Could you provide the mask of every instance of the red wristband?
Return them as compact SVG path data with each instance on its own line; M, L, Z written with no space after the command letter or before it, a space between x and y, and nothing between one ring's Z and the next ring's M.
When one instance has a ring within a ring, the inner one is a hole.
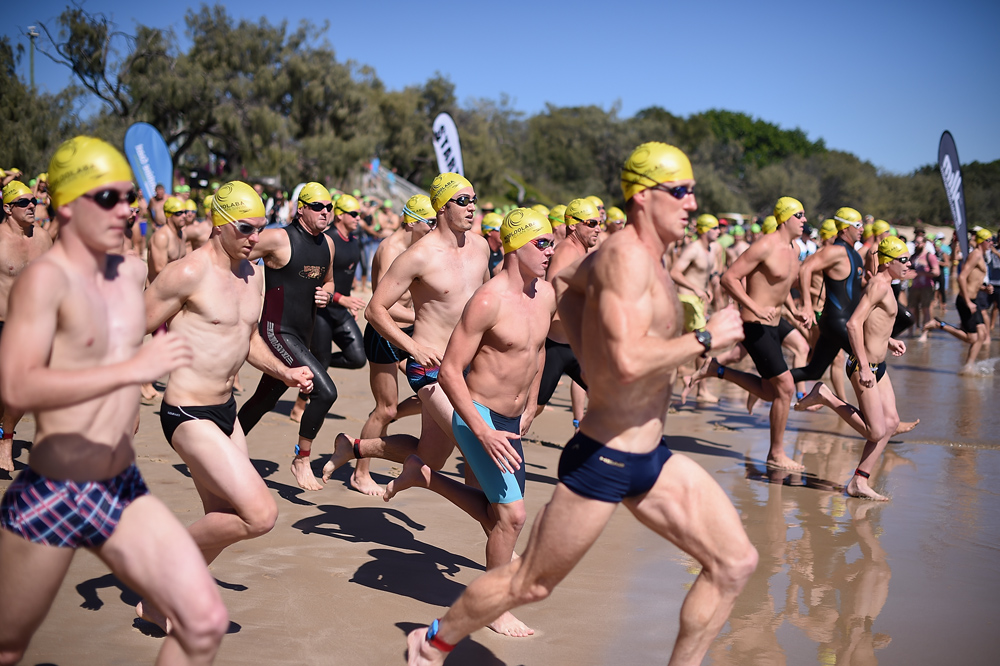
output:
M339 292L335 292L332 296L332 300L336 303L337 303L341 300L342 296Z

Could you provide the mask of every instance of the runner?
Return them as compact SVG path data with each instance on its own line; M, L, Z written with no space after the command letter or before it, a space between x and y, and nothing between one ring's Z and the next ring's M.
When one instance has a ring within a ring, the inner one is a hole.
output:
M924 326L924 330L942 329L970 346L965 363L959 374L968 374L972 372L980 350L984 345L989 343L990 335L985 322L984 314L988 314L989 296L993 290L992 285L985 282L987 271L985 255L993 246L992 236L988 229L979 229L974 237L975 244L963 266L957 280L959 293L956 297L955 305L961 320L961 329L933 318Z
M150 284L167 264L177 260L185 255L186 247L184 230L187 223L187 211L183 202L178 197L170 197L165 200L162 207L163 213L166 217L166 223L155 230L149 242L148 259L148 279Z
M259 234L259 241L250 254L249 260L264 259L265 294L259 327L261 337L278 357L289 367L306 366L313 374L313 389L302 417L291 470L299 486L307 490L321 490L322 486L309 466L312 444L338 394L325 364L321 364L310 352L306 342L311 340L317 307L326 307L334 290L332 273L333 241L324 234L333 206L328 190L318 182L306 183L299 194L297 219L286 227L269 229ZM288 387L282 380L265 374L261 378L254 394L239 410L239 421L244 432L248 434L264 414L273 409ZM213 202L213 210L219 205Z
M206 215L200 220L197 219L197 203L192 199L185 200L185 208L187 215L184 232L185 244L185 254L192 252L207 243L211 237L213 228L213 224L210 220L211 212L211 208L205 207Z
M807 220L801 203L792 197L781 197L775 205L776 232L762 237L740 256L721 278L724 287L740 305L744 338L742 344L755 363L759 376L721 365L714 358L691 379L697 381L706 376L713 376L733 382L759 398L771 402L770 417L770 447L767 459L767 466L796 471L805 469L804 465L787 456L784 450L784 433L792 400L796 395L796 387L783 356L782 341L796 329L781 316L783 304L803 320L792 300L790 292L799 272L799 249L795 242Z
M6 319L8 300L14 281L29 264L52 246L52 239L35 222L36 200L31 190L18 180L12 180L2 189L3 215L0 225L0 271L0 336ZM14 472L13 439L16 427L24 412L7 407L0 392L0 470Z
M634 150L621 172L629 225L609 240L604 247L558 277L556 287L567 332L592 380L590 406L579 431L565 447L559 466L560 481L549 504L538 515L524 556L474 581L442 619L410 633L407 640L409 665L441 664L455 643L512 607L544 599L593 545L619 503L623 503L641 522L686 551L703 565L681 609L680 626L671 664L698 664L727 620L735 600L756 567L757 556L729 499L711 476L689 458L670 452L661 437L677 366L717 346L730 346L742 338L738 313L732 307L713 316L704 332L682 334L683 313L662 260L667 244L681 237L687 215L696 208L690 163L680 150L662 143L647 143Z
M539 390L536 417L550 401L564 373L571 378L571 405L574 429L578 427L583 415L586 402L586 386L578 360L570 346L558 312L553 318L546 342L545 362ZM550 283L558 273L587 254L597 242L601 213L593 201L596 197L572 200L563 213L567 223L567 239L558 245L548 267L546 278Z
M499 214L491 212L484 215L481 222L482 235L487 239L490 250L489 262L488 264L490 275L494 275L498 272L503 261L504 252L500 235L500 229L503 219Z
M911 333L911 337L916 335L920 330L919 342L927 342L927 332L923 326L932 319L931 310L934 297L935 283L940 274L941 270L932 244L927 241L925 230L919 227L915 232L914 249L910 263L915 276L908 292L909 296L908 301L915 315L915 330Z
M369 363L370 384L376 405L360 431L361 440L385 437L391 421L420 413L420 399L413 395L397 405L399 398L397 366L410 358L408 353L386 341L369 322L364 333L365 352ZM425 195L413 195L404 206L401 228L379 246L372 263L372 285L374 290L396 258L437 225L436 218L429 198ZM370 495L382 496L384 490L371 478L369 458L358 459L349 484L360 492ZM414 317L412 299L408 290L389 310L390 317L405 335L412 336ZM323 468L323 483L327 482L332 474L344 461L336 462L336 452Z
M400 434L377 438L352 440L342 433L336 438L334 454L324 468L324 478L351 458L374 457L400 462L415 453L434 470L440 470L451 454L455 444L451 431L453 407L436 380L444 350L469 298L490 277L487 268L489 249L486 240L480 235L467 233L474 225L476 196L472 184L458 173L441 173L431 185L431 202L436 214L437 227L395 259L381 280L366 310L366 319L386 341L410 355L406 369L408 383L422 402L421 438ZM411 294L415 311L414 331L412 337L401 331L389 311L408 290Z
M4 663L18 663L53 602L78 547L90 549L121 580L161 608L171 624L156 663L163 664L211 664L229 624L227 612L197 546L169 509L150 494L135 463L132 436L139 405L139 384L190 364L193 355L186 341L174 332L159 335L143 347L144 317L142 290L147 271L139 259L106 253L120 245L134 194L131 169L119 151L101 140L79 136L60 145L48 169L54 210L60 221L60 236L50 251L26 268L11 292L4 335L0 347L0 380L6 400L17 410L34 412L37 430L28 466L8 488L0 505L0 649Z
M506 215L501 228L505 256L502 271L473 294L446 349L440 372L441 385L455 407L452 430L462 452L482 489L472 488L429 468L416 456L409 456L399 477L388 484L384 498L388 501L397 493L414 486L427 488L445 497L478 521L487 533L486 571L509 563L526 518L524 503L525 473L520 435L528 430L533 417L548 326L556 307L552 286L544 280L546 266L553 252L554 237L547 217L534 210L519 208ZM493 631L510 636L526 636L535 633L507 611L488 625Z
M891 337L896 315L897 302L891 288L891 281L913 278L913 272L908 265L909 253L906 244L898 238L890 236L883 239L876 248L878 259L877 273L869 282L860 301L847 324L852 346L858 353L849 357L846 368L857 398L860 410L841 400L819 381L808 395L794 407L799 411L818 405L828 406L867 440L858 466L845 491L851 496L883 501L890 499L872 490L869 481L879 457L899 424L895 397L885 360L890 351L894 356L902 355L906 348L904 343Z
M560 204L550 209L548 218L552 224L553 232L555 237L556 245L560 244L566 237L568 229L565 223L564 217L566 205Z

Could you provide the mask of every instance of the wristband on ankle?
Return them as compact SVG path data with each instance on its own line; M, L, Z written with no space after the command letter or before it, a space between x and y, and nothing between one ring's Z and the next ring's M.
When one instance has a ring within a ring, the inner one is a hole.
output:
M725 366L721 365L717 365L717 371L716 371L718 379L722 379L724 378Z
M860 476L866 479L870 479L870 474L859 469L855 469L855 475Z
M5 432L1 426L0 428L0 439L8 439L13 440L16 431Z
M796 398L797 400L801 400L805 397L805 393L799 390L796 394Z
M300 445L296 443L295 450L295 455L298 457L309 457L311 453L311 448L307 450L301 449Z
M573 427L578 429L579 427L579 420L575 419L572 420Z
M435 619L429 627L426 635L426 639L429 644L442 652L448 653L452 651L456 645L448 644L437 636L439 628L439 619Z
M353 451L355 459L363 459L360 451L360 439L354 439L353 444Z

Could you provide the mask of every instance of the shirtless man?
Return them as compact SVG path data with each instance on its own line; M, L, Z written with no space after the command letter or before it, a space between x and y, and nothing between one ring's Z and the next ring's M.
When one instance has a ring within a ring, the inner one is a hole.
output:
M192 199L185 200L185 208L187 215L184 232L185 246L185 254L189 253L199 248L208 242L212 235L213 225L210 219L210 209L206 208L206 216L200 220L197 219L197 203Z
M166 217L166 223L155 230L149 242L148 269L148 279L151 283L167 264L183 257L186 251L185 235L184 231L187 223L187 212L183 201L175 197L168 197L163 205L163 212Z
M385 438L390 422L420 412L419 398L412 396L397 405L399 398L397 366L409 358L409 354L385 340L371 324L367 322L364 334L365 355L369 363L370 384L376 404L361 430L360 439ZM377 289L379 283L397 257L436 226L436 218L429 197L418 194L410 198L404 206L401 227L380 245L373 257L371 279L373 289ZM350 481L351 486L362 493L381 496L384 491L370 476L370 459L358 459ZM390 316L405 335L412 335L414 314L411 297L408 290L389 310ZM339 464L329 462L324 466L323 481L327 482Z
M988 296L993 292L993 285L983 283L988 270L984 256L993 246L992 236L988 229L979 229L975 236L975 247L970 252L958 277L958 294L955 302L956 308L961 319L961 327L959 328L933 318L924 327L924 331L938 328L947 332L969 345L969 351L965 363L959 373L964 374L971 372L982 347L990 342L989 332L983 315L988 312L989 303Z
M705 316L708 305L712 300L711 279L716 270L715 242L719 235L719 224L715 215L703 214L697 217L696 228L697 240L686 245L680 253L670 270L671 279L678 286L678 297L684 309L685 331L690 332L703 329L707 320ZM704 382L685 377L685 388L697 385L697 400L716 404L719 398L709 392ZM685 389L684 400L688 396Z
M736 226L733 230L734 241L732 245L726 249L727 263L730 267L735 263L736 259L746 251L751 246L746 241L746 232L742 226Z
M790 197L783 197L775 204L774 215L778 226L776 232L762 237L750 246L722 276L722 285L740 305L744 336L742 344L755 363L759 376L721 365L714 359L692 379L697 380L705 376L716 376L734 383L761 399L771 402L770 417L770 445L767 461L768 466L796 471L802 471L805 467L785 454L784 436L788 415L796 389L782 352L782 340L796 329L781 317L783 303L794 313L799 314L789 292L799 273L799 250L795 243L806 220L802 203Z
M150 220L155 228L162 226L166 223L166 216L164 212L164 206L167 199L165 188L162 184L157 184L154 190L154 195L150 200L148 206Z
M499 214L491 212L484 215L481 221L481 230L482 234L487 240L490 250L488 269L491 276L498 272L503 261L504 253L500 236L500 229L503 219Z
M557 247L566 237L568 229L566 225L564 216L566 208L564 204L560 204L552 208L551 207L548 217L552 226L556 244Z
M895 397L885 360L890 351L895 356L903 355L906 348L904 343L891 337L898 305L891 287L891 281L911 279L915 274L908 265L909 253L906 244L897 237L887 236L876 247L878 265L847 325L852 347L858 353L849 357L847 371L858 401L860 411L839 398L819 381L810 393L795 406L797 410L809 409L815 405L827 406L867 439L860 462L846 490L850 496L882 501L889 499L871 489L869 479L883 450L899 424Z
M325 365L319 362L309 349L317 308L328 304L334 291L332 272L333 242L324 232L328 225L333 207L329 191L319 182L309 182L299 192L297 219L285 227L268 229L260 233L258 242L251 252L249 260L263 259L266 291L259 325L261 338L288 367L306 366L312 373L313 389L302 416L291 470L299 486L307 490L321 490L322 485L312 472L310 461L312 445L329 410L338 397L337 389ZM273 409L288 387L282 379L264 373L254 394L240 408L238 416L243 431L248 434L264 414ZM220 197L221 189L214 196Z
M482 489L472 488L431 469L416 456L409 456L399 477L388 484L385 495L387 501L397 493L413 486L428 488L453 502L481 524L488 536L486 547L486 571L508 564L526 519L524 503L525 475L520 435L531 426L549 324L556 307L552 286L544 279L546 266L553 252L554 238L547 218L533 209L517 208L506 216L501 228L505 257L502 270L472 296L446 349L439 377L442 386L455 408L451 430ZM507 611L487 625L499 634L520 637L535 633Z
M232 393L235 376L245 361L289 385L311 391L311 372L305 367L289 368L276 357L261 339L256 328L263 295L263 270L247 260L266 222L262 202L250 186L237 180L220 187L213 213L213 232L209 242L185 257L167 266L145 292L147 331L154 331L169 320L171 332L179 334L192 345L193 363L172 371L160 411L160 421L167 441L187 465L206 514L187 528L209 565L224 548L236 542L264 535L274 526L278 510L266 485L250 462L245 437L237 421L236 401ZM166 622L158 610L140 602L136 613L166 629Z
M487 242L481 235L469 233L474 223L476 196L472 184L461 175L447 172L437 175L431 186L431 203L436 215L437 226L395 259L381 280L366 310L366 318L385 340L410 355L406 368L407 381L421 400L421 434L419 440L409 435L399 434L376 438L352 440L342 433L336 438L334 454L324 468L324 479L345 462L353 458L374 457L403 463L410 454L417 454L432 470L441 470L454 448L455 442L451 432L453 408L436 379L445 347L470 297L490 277L487 268L489 250ZM411 295L415 310L414 333L409 336L398 327L389 311L408 290Z
M142 290L147 272L140 259L106 254L120 245L134 195L131 171L124 157L108 143L89 137L77 137L60 145L49 166L51 192L62 232L50 251L27 267L11 292L5 334L0 345L0 381L5 397L15 409L35 413L36 433L28 465L6 491L0 511L0 664L18 663L56 596L77 548L87 548L104 562L117 577L161 608L172 625L156 662L162 664L210 664L229 625L228 615L198 547L170 510L150 494L135 463L132 436L139 405L139 384L191 363L192 353L186 342L174 332L156 336L150 344L142 345L145 324Z
M14 282L27 265L51 247L53 241L35 222L34 214L36 203L32 191L20 181L12 180L3 189L3 215L0 224L0 336L6 319L8 299ZM15 429L24 413L6 406L0 392L0 469L9 472L14 472L13 451L13 440Z
M586 386L579 363L570 345L560 318L557 313L553 318L546 342L545 365L542 374L538 397L537 414L548 404L558 385L560 378L565 374L572 378L571 393L571 404L574 428L578 427L583 416L586 399ZM567 235L565 241L558 244L547 269L546 279L551 282L558 273L584 256L596 245L599 233L600 222L602 214L593 201L596 196L572 200L564 212L564 218L567 222Z
M683 333L683 312L662 259L668 244L682 236L686 218L696 207L690 163L679 149L658 142L639 145L622 168L622 182L629 224L602 247L556 278L564 327L591 380L590 406L577 434L567 443L559 463L559 482L549 504L538 514L524 555L501 568L491 570L472 583L443 618L410 633L407 640L409 665L441 664L455 643L511 608L546 598L594 544L620 502L624 504L640 521L693 556L703 567L681 607L680 628L670 664L699 664L756 566L757 554L747 538L738 514L721 488L704 469L683 455L672 454L661 439L676 369L716 346L730 346L742 338L739 316L734 307L713 315L702 335Z

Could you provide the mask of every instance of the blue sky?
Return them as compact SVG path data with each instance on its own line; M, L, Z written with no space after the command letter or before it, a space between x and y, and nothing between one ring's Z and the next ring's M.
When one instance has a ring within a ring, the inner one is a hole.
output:
M454 82L459 100L510 94L516 109L533 114L547 104L619 106L624 117L655 104L681 116L713 108L741 111L787 128L801 127L812 140L823 138L829 148L849 151L887 171L903 173L936 161L938 140L943 129L953 132L962 162L1000 160L1000 2L931 3L925 0L906 2L685 2L526 2L449 4L400 2L319 2L242 0L227 7L231 16L297 24L302 18L318 25L327 19L332 27L325 35L341 61L349 59L372 66L390 90L421 83L438 70ZM187 44L183 14L201 3L86 0L84 9L109 15L122 29L131 30L138 23L174 29L182 48ZM24 29L42 20L52 26L67 2L42 1L18 3L7 10L1 33L27 46ZM36 54L36 82L52 91L69 83L68 71ZM27 48L19 70L28 79Z

